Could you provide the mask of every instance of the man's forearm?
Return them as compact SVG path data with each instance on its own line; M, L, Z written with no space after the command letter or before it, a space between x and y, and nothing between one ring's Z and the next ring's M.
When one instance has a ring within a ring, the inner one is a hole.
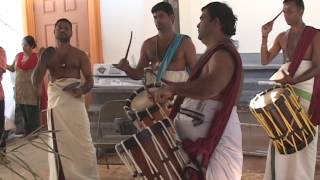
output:
M268 57L269 59L268 55L269 51L268 53L268 46L267 42L268 40L268 36L263 36L262 39L260 52L261 54L261 64L264 65L268 64L268 60L269 62Z
M138 80L142 79L144 75L143 73L139 72L140 71L136 69L129 66L124 69L123 70L127 75L127 76L131 78L131 79Z
M298 76L294 78L292 83L295 84L305 81L306 81L320 74L320 66L314 66L308 70L304 73L299 76Z
M183 82L179 83L173 83L169 84L169 89L173 94L186 97L203 100L206 99L213 97L217 94L213 92L216 91L212 88L209 88L209 87L205 89L203 87L203 83L193 82Z
M82 94L85 94L89 92L93 87L93 79L91 78L89 79L86 80L86 81L81 87Z
M39 67L37 65L33 73L32 74L31 78L32 82L32 84L37 90L38 86L39 88L43 80L44 76L45 73L41 73L40 71L41 71Z

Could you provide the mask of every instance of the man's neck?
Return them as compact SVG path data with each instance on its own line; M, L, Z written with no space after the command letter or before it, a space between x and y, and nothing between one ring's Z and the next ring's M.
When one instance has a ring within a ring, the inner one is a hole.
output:
M298 32L296 33L301 32L302 32L306 25L305 24L302 20L301 22L300 22L296 24L291 26L290 30L293 32Z
M217 37L212 36L207 39L206 42L203 43L207 46L207 50L210 49L212 49L216 47L220 44L225 43L229 43L230 41L230 37L226 35L222 34L224 35L216 36Z
M169 39L173 37L176 33L173 31L162 31L164 32L159 32L158 35L160 38L164 38L165 39L169 38Z
M57 48L61 49L70 48L71 46L69 42L65 43L63 42L59 42L58 40L57 44Z

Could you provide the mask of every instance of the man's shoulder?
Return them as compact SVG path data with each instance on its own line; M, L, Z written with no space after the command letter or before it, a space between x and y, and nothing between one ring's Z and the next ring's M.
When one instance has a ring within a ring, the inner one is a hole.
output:
M45 48L41 54L40 60L42 61L47 59L51 59L54 55L56 51L56 48L50 46L50 47Z
M314 42L319 43L320 41L320 30L318 30L314 36L313 41Z
M85 55L88 54L84 51L76 47L74 47L72 46L73 53L76 53L80 55Z
M279 38L283 38L287 33L288 35L289 30L290 29L283 31L279 33L277 37Z
M70 52L69 52L72 57L76 59L87 59L88 57L88 52L82 50L76 47L73 47L72 45Z
M150 37L145 40L144 43L145 44L149 44L156 40L157 35Z

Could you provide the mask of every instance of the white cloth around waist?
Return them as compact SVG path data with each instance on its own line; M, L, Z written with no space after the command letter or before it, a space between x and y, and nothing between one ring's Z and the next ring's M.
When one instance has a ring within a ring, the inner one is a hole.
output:
M79 101L84 102L84 97L82 96L78 98L73 97L71 94L65 91L63 91L63 88L68 85L77 82L81 82L81 80L80 79L72 78L60 78L62 79L58 79L53 82L49 82L48 87L48 109L54 108L55 107L61 104L68 103L70 103L70 101Z

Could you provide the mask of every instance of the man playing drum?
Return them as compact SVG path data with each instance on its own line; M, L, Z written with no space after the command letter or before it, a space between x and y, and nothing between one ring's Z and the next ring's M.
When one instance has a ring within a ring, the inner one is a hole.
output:
M239 97L242 80L242 65L240 56L233 44L230 37L236 33L236 28L235 24L237 19L233 13L232 9L223 3L217 2L213 2L202 8L202 14L198 25L199 39L206 45L207 49L193 69L191 74L187 82L171 83L157 90L152 93L156 101L163 102L172 95L178 95L171 117L175 117L175 126L178 134L182 141L182 147L186 151L193 162L198 165L198 171L191 168L186 168L187 174L187 179L234 180L240 180L242 172L242 160L243 162L241 131L236 105Z
M294 86L294 89L300 98L301 103L304 109L310 113L312 122L316 125L320 123L319 112L315 109L320 104L319 94L320 82L319 84L320 62L320 50L316 50L320 48L320 33L315 29L309 26L306 26L302 19L304 11L304 4L302 0L283 0L283 11L285 19L290 28L290 29L279 34L276 38L273 45L269 50L267 46L268 36L272 29L274 20L271 21L262 26L261 62L261 64L265 65L270 63L278 53L282 50L285 63L271 79L279 83L284 84L288 83ZM301 150L292 154L286 155L281 154L270 145L266 165L265 180L277 179L282 180L313 180L314 178L317 148L318 129L316 126L316 133L312 142Z
M190 38L185 35L178 34L173 31L174 15L173 8L169 3L165 2L160 2L153 7L151 11L153 15L155 24L158 30L158 35L152 37L144 41L141 50L140 59L136 68L131 67L127 59L123 59L115 66L126 73L130 78L137 80L143 78L144 74L144 68L148 67L150 63L154 71L158 71L157 76L158 81L162 79L168 81L179 82L187 80L188 76L187 67L192 68L196 61L196 57L195 48Z

